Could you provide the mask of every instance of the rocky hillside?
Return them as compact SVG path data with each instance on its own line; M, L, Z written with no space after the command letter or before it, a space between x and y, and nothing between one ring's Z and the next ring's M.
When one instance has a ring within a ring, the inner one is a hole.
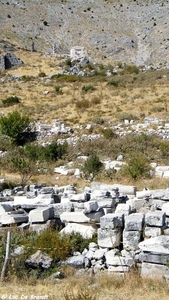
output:
M35 50L52 53L53 45L56 44L56 52L59 54L67 54L74 45L83 46L87 51L88 56L96 60L103 60L118 61L126 63L133 63L139 66L142 65L160 67L169 67L169 40L168 25L169 1L151 0L96 0L31 0L27 1L23 0L2 0L0 3L0 19L1 33L0 48L2 51L13 48L16 49L20 48L30 50L33 41L35 45Z

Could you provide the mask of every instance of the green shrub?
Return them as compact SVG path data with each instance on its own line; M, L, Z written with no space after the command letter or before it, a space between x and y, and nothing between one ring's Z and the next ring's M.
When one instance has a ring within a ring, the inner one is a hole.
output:
M103 165L98 156L94 154L90 156L89 157L86 162L85 162L83 167L82 170L84 172L84 176L87 177L91 174L93 174L94 177L101 169Z
M44 72L40 72L38 75L38 77L42 78L45 77L46 77L46 73Z
M119 85L119 81L113 79L109 81L108 81L107 85L112 85L110 86L118 87Z
M8 116L1 116L0 119L0 130L2 134L10 137L14 143L18 145L22 145L27 142L30 138L29 134L30 130L30 118L27 116L23 116L16 110L6 115Z
M135 180L140 179L138 178L144 177L148 178L150 175L150 168L151 170L147 157L142 153L131 153L129 157L126 162L127 162L127 165L123 168L122 172L129 177Z
M67 60L66 58L65 64L66 66L71 67L72 67L72 62L70 58L68 58Z
M56 94L61 95L63 94L62 88L61 87L57 85L56 87L55 85L55 90Z
M6 107L14 105L20 103L20 101L18 97L16 96L12 96L7 98L3 100L2 101L3 105Z
M82 87L82 92L85 93L89 92L90 91L91 92L96 90L96 88L92 85L86 85Z
M139 73L139 68L137 66L133 65L127 65L124 70L128 72L129 73L134 74L132 73L137 74Z
M106 139L110 139L118 137L117 136L115 132L114 134L114 131L110 128L106 128L102 130L103 135Z

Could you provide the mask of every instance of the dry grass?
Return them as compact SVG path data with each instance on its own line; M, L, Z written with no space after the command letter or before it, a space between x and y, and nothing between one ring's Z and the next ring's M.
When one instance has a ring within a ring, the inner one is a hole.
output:
M148 74L128 75L118 76L114 79L119 82L119 86L115 87L107 84L110 79L105 77L93 77L83 78L77 82L71 82L48 79L52 75L62 72L61 66L62 60L54 56L46 56L41 53L25 51L20 50L15 54L23 60L25 64L21 67L8 70L4 73L7 77L11 75L23 76L20 81L14 80L10 82L6 80L1 85L0 105L3 99L12 96L20 97L21 103L11 107L6 108L2 107L1 110L3 113L7 113L14 109L21 111L30 115L35 119L51 122L52 119L60 119L68 121L71 123L79 123L83 124L92 121L94 115L104 116L106 118L113 121L118 121L120 114L129 113L141 120L143 116L148 117L158 117L169 118L168 111L167 96L169 93L169 89L167 81L168 75L168 71L164 70L162 75ZM77 108L77 102L83 100L89 101L90 105L88 108ZM96 89L92 92L82 93L82 89L84 85L91 85ZM55 92L55 88L58 84L62 88L63 94L59 95ZM37 76L43 71L48 77L42 78ZM47 95L42 94L45 91L49 91ZM97 98L97 103L92 100Z
M87 275L83 275L79 276L73 275L67 278L53 282L49 280L39 281L21 282L19 283L14 281L10 282L1 282L0 285L1 289L0 294L1 297L5 294L9 296L5 299L10 299L9 295L14 296L18 296L18 299L22 299L23 295L27 296L27 299L34 299L30 296L43 296L47 295L47 299L70 300L117 300L123 300L121 299L130 300L169 300L169 292L168 283L164 281L153 280L140 278L138 274L136 273L127 274L125 278L123 279L118 276L101 273L100 275L91 276Z

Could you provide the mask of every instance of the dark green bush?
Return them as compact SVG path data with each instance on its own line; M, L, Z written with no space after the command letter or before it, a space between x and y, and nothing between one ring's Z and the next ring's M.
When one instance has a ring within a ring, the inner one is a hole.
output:
M118 87L119 85L119 81L112 79L109 81L108 81L107 85L112 85L110 86Z
M7 98L3 100L2 101L3 105L6 107L14 105L20 103L20 101L18 97L16 96L12 96Z
M56 87L55 85L55 90L56 94L61 95L63 94L62 88L61 87L57 85Z
M82 87L82 92L85 93L89 92L90 91L91 92L96 90L96 88L92 85L86 85Z
M139 73L139 68L137 66L133 65L127 65L124 70L128 72L129 73L134 74L132 73L137 74Z
M128 159L127 160L127 165L123 168L122 172L127 176L135 180L139 179L139 178L143 177L147 178L150 177L150 165L148 160L143 153L131 153Z
M46 77L46 73L44 72L40 72L38 75L38 77L42 78L45 77Z
M110 128L106 128L102 130L103 135L106 139L110 139L115 138L117 137L116 133Z
M93 174L94 177L101 169L103 165L98 156L94 154L92 155L90 155L86 162L85 162L83 167L82 170L84 172L84 176L87 177L91 174Z

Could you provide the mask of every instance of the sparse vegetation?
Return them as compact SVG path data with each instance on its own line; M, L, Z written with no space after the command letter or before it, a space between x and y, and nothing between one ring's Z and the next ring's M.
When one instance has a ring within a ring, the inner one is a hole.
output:
M20 103L20 101L18 97L16 96L12 96L7 98L3 100L2 99L3 106L7 107L10 106Z

